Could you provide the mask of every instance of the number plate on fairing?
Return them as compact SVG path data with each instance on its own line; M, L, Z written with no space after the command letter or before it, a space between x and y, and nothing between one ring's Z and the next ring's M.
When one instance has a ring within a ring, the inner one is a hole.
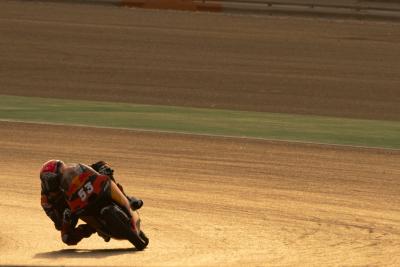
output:
M81 174L80 176L75 177L67 193L66 194L68 203L71 209L72 213L84 210L87 206L96 200L98 196L102 194L106 185L109 180L110 179L106 176L94 174L90 175Z

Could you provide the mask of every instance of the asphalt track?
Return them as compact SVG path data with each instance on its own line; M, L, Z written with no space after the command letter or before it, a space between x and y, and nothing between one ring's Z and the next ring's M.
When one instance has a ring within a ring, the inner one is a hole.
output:
M120 266L363 266L398 266L400 262L399 152L395 151L287 143L256 140L128 131L124 130L0 122L0 255L0 264ZM204 106L213 94L205 85L218 84L218 77L211 75L219 66L235 66L225 74L233 79L240 74L252 84L259 76L252 74L260 62L257 50L251 58L251 45L242 53L236 53L245 43L234 37L239 35L257 42L259 34L265 30L274 41L268 46L280 55L281 76L273 60L272 76L307 77L306 73L319 73L314 80L300 79L298 93L287 91L292 100L283 105L278 102L274 110L285 107L286 112L300 111L305 113L398 119L398 61L396 57L398 24L281 18L265 18L172 12L142 11L93 7L96 17L81 5L28 4L21 6L12 2L2 2L0 10L1 93L26 95L89 98L93 95L101 100L124 98L129 102L154 103L169 88L165 103L192 105L194 100L177 88L204 88L205 94L196 89L199 106ZM95 235L72 248L65 246L40 207L38 168L47 158L60 158L68 162L91 162L103 158L115 166L116 176L129 193L144 198L145 204L141 212L143 227L152 241L144 252L133 251L129 243L113 240L108 244ZM215 92L216 106L247 109L252 102L237 90L231 90L239 81L235 80L228 84L222 83ZM312 39L320 42L314 59L321 64L307 63L306 56L314 53L306 44ZM287 48L280 50L284 39L294 47L304 47L302 60L292 59L298 54ZM129 45L130 31L141 32L142 47ZM310 95L318 78L324 80L327 87L314 97ZM339 58L339 51L350 52L350 47L363 47L351 59ZM175 76L177 70L189 69L195 63L184 60L190 53L200 71L188 71ZM272 110L266 99L253 98L254 106ZM228 32L236 27L223 24L224 19L237 26L247 25L246 31ZM213 61L201 61L202 56L212 60L215 51L231 51ZM346 90L362 83L370 90L355 92ZM216 37L225 31L224 39L231 37L231 47ZM216 38L214 43L201 42L200 35ZM115 62L103 51L109 43ZM333 26L322 33L319 27L315 22ZM168 60L167 53L172 47L180 48ZM100 14L107 14L107 23L114 20L114 26L107 26ZM139 92L140 85L153 85L148 91ZM211 22L211 16L218 30L206 30ZM333 33L340 35L338 43L328 38ZM222 97L225 89L233 93L233 98ZM255 24L264 27L276 23L274 27L254 29ZM345 103L338 112L333 107L339 103ZM201 51L196 61L194 55L195 47ZM202 72L210 75L202 84ZM308 97L321 106L309 105ZM342 70L343 62L354 66ZM336 47L337 53L322 53ZM342 50L331 44L344 43ZM158 38L165 43L151 42L152 38ZM294 80L289 79L285 84L290 88ZM308 29L300 33L297 24ZM366 106L374 107L373 112L367 112ZM293 28L292 35L282 34ZM132 53L123 53L128 46ZM167 86L169 81L179 86ZM89 29L102 35L90 34ZM126 73L120 66L128 66ZM182 25L176 26L177 17ZM213 48L211 55L205 52ZM79 42L71 37L80 37ZM368 51L373 51L365 60ZM211 62L207 73L207 62ZM124 35L127 45L123 46ZM163 38L170 33L170 39Z

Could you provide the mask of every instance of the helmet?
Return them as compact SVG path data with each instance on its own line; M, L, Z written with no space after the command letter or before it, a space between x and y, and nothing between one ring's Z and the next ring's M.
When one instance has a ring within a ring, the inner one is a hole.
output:
M61 171L61 167L65 164L60 160L50 160L43 164L43 165L40 171L40 178L42 183L42 187L45 191L50 192L56 191L59 189L60 183L60 179L62 174Z

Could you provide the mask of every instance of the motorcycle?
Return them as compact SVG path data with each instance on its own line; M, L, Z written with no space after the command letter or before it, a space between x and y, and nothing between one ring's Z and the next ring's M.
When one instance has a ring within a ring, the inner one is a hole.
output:
M137 250L142 250L146 248L150 240L141 229L141 220L137 211L130 212L122 205L113 199L112 195L115 189L116 185L111 179L106 176L98 175L85 176L76 177L69 187L68 191L64 192L67 202L72 210L70 212L87 223L96 230L98 234L106 240L112 238L122 240L128 240L134 245Z

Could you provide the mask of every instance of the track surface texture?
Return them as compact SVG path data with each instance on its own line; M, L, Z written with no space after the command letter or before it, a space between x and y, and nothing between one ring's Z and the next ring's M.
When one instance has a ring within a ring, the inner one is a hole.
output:
M142 266L362 266L400 266L400 260L400 169L400 152L371 149L361 149L236 139L104 129L0 122L0 264ZM238 16L127 9L80 5L27 3L0 1L0 94L121 101L140 103L179 105L399 120L399 24L300 18ZM133 251L129 242L111 240L108 244L95 235L72 248L65 246L40 207L38 168L48 158L60 158L67 162L91 162L104 158L114 166L117 180L123 184L127 192L145 199L145 205L141 211L143 228L152 241L144 252Z
M1 263L77 265L194 266L217 266L316 265L399 265L400 215L398 193L400 189L399 153L371 150L357 150L329 147L218 138L212 138L71 127L0 123L1 175L0 229ZM115 241L106 243L96 236L86 239L74 249L62 245L58 234L39 206L39 185L37 175L38 166L49 157L63 158L67 161L91 162L104 157L115 166L117 179L124 185L127 192L141 197L146 201L142 211L143 227L151 239L150 247L142 252L131 251L129 242Z
M0 8L0 94L77 98L138 103L175 105L338 116L374 119L400 120L400 46L400 28L398 23L343 20L331 20L320 18L264 17L150 10L85 5L18 2L0 1Z

